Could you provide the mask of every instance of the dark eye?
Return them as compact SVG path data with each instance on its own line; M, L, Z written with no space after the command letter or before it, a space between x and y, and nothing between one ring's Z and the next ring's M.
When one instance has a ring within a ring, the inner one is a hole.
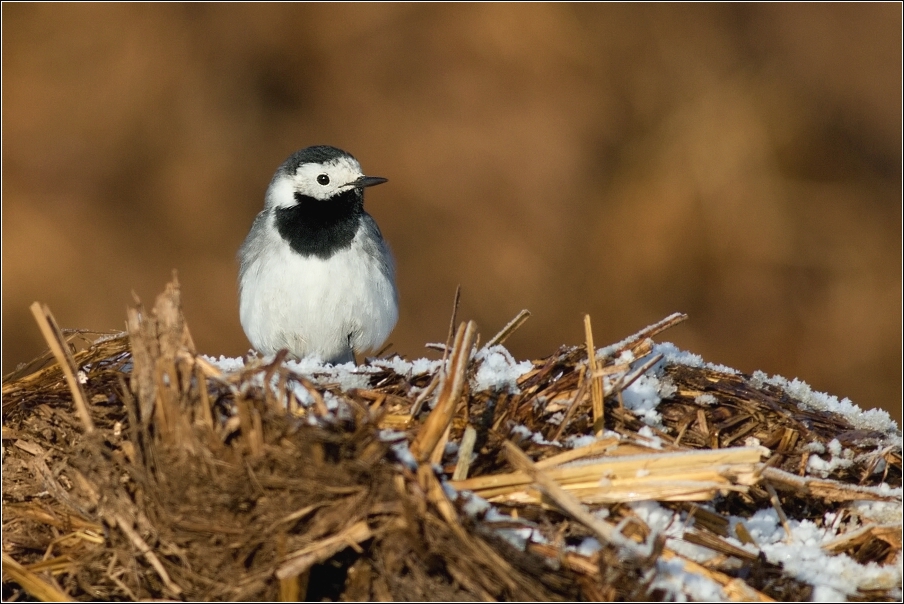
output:
M328 175L326 174L320 174L317 178L317 182L322 185L327 185L330 183L330 179Z

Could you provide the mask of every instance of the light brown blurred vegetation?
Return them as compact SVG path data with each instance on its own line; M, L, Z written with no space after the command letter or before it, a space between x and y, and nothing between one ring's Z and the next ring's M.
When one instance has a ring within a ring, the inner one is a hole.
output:
M187 319L201 351L237 356L249 347L238 322L235 253L256 214L273 171L293 150L312 144L333 144L355 153L367 173L389 177L391 183L368 193L367 204L397 255L401 320L391 338L398 352L420 357L425 342L445 340L455 284L463 284L462 317L477 319L486 338L524 307L534 316L508 343L517 358L539 357L583 340L582 313L591 313L599 345L619 339L673 311L688 312L691 320L663 336L713 362L804 379L816 388L901 416L901 6L894 4L775 5L261 5L3 4L3 372L36 355L44 346L27 308L34 299L47 302L64 327L121 328L132 289L150 301L177 268L183 285Z

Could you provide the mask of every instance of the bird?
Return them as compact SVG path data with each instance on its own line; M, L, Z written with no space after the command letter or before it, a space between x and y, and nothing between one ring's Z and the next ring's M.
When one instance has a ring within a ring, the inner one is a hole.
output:
M398 320L398 297L393 256L375 220L364 209L364 189L387 182L385 177L365 176L358 161L351 154L333 146L321 145L306 147L292 154L276 171L266 191L264 208L257 216L238 253L240 323L253 348L263 355L273 355L285 348L294 359L314 358L329 364L354 363L356 353L375 349L384 343Z

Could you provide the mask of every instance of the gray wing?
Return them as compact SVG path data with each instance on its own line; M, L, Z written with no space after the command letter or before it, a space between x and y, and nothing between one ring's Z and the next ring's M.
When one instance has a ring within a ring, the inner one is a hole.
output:
M382 274L394 285L395 263L388 245L383 237L377 224L373 218L365 212L362 216L361 223L361 228L365 231L362 240L362 246L364 251L378 262Z
M239 277L240 281L246 272L264 252L268 238L267 233L267 221L269 212L265 210L259 213L256 217L249 233L245 239L238 252L238 258L240 265Z

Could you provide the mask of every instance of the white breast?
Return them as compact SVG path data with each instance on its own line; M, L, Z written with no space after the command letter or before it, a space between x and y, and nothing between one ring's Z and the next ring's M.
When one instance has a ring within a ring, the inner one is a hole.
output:
M304 257L294 252L274 229L271 214L264 218L270 223L253 230L242 250L248 250L240 278L240 319L245 332L253 346L262 354L273 354L285 347L297 358L314 357L333 363L353 361L352 351L373 350L384 342L396 323L398 310L391 258L385 244L366 241L369 231L361 227L349 248L338 252L326 260L314 256Z

